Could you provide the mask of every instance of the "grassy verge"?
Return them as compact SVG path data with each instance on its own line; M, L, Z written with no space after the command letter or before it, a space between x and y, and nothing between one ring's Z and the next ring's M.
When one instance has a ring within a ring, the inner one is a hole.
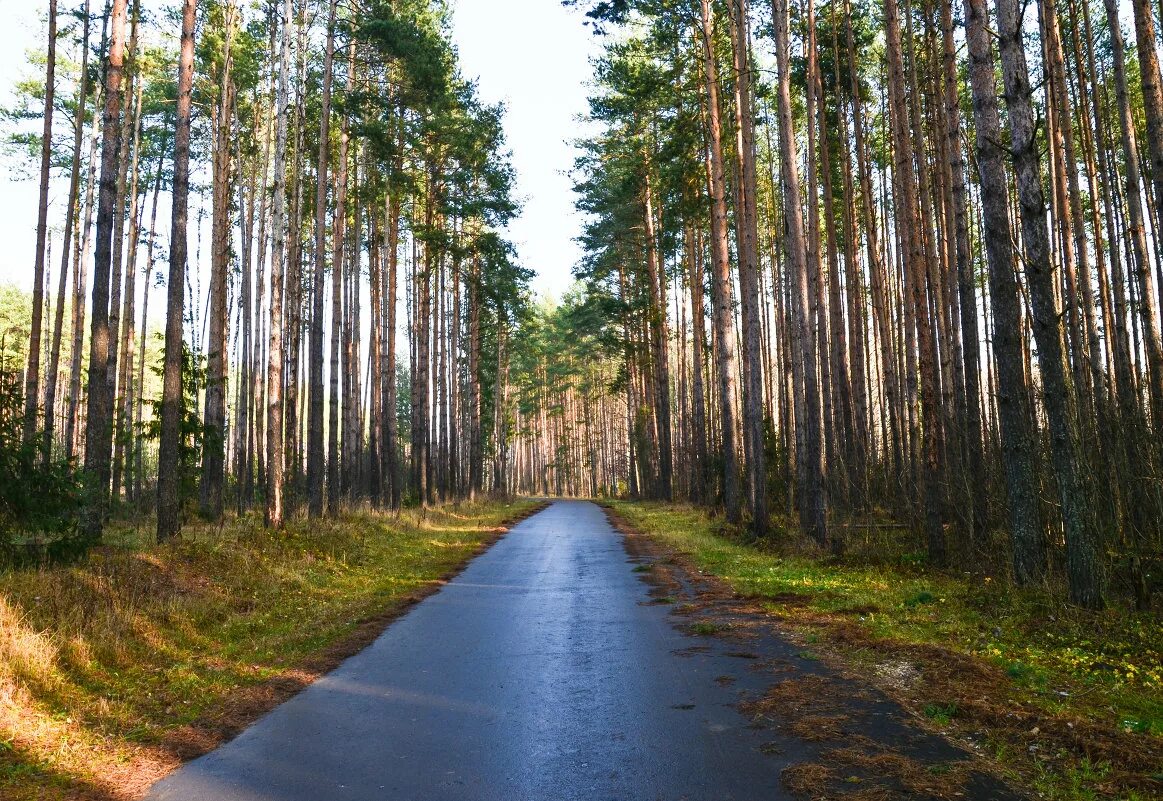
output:
M844 661L897 697L930 726L972 740L1046 799L1151 798L1163 791L1163 627L1157 614L1115 609L1096 614L1065 607L1043 591L1017 591L992 580L939 574L910 559L870 566L857 555L840 561L773 544L758 546L739 542L702 510L676 505L614 502L612 508L630 526L675 551L691 567L724 580L735 592L754 599L810 649Z
M508 503L483 503L389 516L356 513L331 522L293 524L280 534L264 531L259 518L244 518L220 528L190 527L179 542L161 547L149 544L152 527L111 531L105 546L74 566L0 572L0 799L132 798L185 759L205 752L372 640L393 616L437 587L498 534L506 522L537 507L533 501Z

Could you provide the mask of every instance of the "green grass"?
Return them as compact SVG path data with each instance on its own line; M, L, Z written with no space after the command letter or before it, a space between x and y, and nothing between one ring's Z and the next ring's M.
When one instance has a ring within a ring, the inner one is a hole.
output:
M396 608L437 586L440 579L464 563L505 520L535 505L521 499L510 504L484 503L390 516L357 513L332 521L294 523L278 534L263 530L260 517L247 517L218 528L191 525L182 539L164 547L150 544L151 526L116 528L107 535L106 545L76 565L0 572L0 797L13 800L71 798L86 790L102 796L133 788L177 764L174 754L202 751L215 729L229 729L269 704L271 681L298 688L335 660L326 650L368 634Z
M701 509L675 504L614 502L610 506L630 525L683 555L695 568L723 579L738 593L757 599L784 621L813 637L831 626L859 626L863 641L938 648L958 658L967 657L998 668L1005 695L1042 713L1100 723L1117 730L1157 737L1163 734L1163 628L1157 614L1116 607L1097 614L1068 607L1047 590L1016 591L1003 580L944 573L927 568L906 543L892 544L894 534L883 535L878 554L853 548L854 553L839 560L805 547L795 533L776 534L773 543L741 542L719 519L712 519ZM940 726L957 717L957 707L947 699L939 699L924 713ZM847 656L872 668L889 651L868 649L857 643Z

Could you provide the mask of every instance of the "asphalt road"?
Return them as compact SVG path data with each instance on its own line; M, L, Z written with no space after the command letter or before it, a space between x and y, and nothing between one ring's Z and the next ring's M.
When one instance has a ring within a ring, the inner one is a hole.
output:
M569 801L790 800L779 773L790 764L818 758L820 745L750 719L737 709L740 700L761 695L772 683L771 663L786 675L806 675L824 669L777 636L747 643L749 651L721 637L697 637L683 630L671 604L659 603L598 506L585 502L559 502L519 524L445 587L392 624L376 642L226 744L153 786L151 801ZM937 761L964 756L940 739L913 730L895 705L877 699L857 714L866 737ZM965 793L974 799L1007 798L998 788L981 785Z
M756 753L764 740L731 705L735 695L714 682L698 662L680 653L691 639L668 623L668 606L649 604L648 590L600 508L587 502L559 502L519 524L445 587L390 626L374 644L272 712L227 745L191 763L155 786L147 798L157 801L358 801L470 799L769 799L777 796L779 765Z

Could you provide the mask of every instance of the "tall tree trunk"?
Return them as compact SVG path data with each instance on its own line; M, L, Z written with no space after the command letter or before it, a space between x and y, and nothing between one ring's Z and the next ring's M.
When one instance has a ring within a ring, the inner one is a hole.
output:
M657 496L663 500L671 500L673 496L673 468L672 464L670 387L668 357L668 337L667 309L665 299L665 278L659 256L655 216L656 212L654 196L651 185L650 162L648 157L644 159L646 166L644 189L644 229L646 241L646 259L651 298L650 321L655 403L658 426L659 478Z
M158 465L157 540L163 542L177 535L181 524L181 466L180 461L183 394L182 368L183 346L183 316L187 247L187 215L189 188L189 168L195 25L197 0L183 0L181 44L177 80L177 96L173 170L170 250L167 307Z
M145 193L141 193L141 204L138 208L139 161L143 83L139 79L135 84L133 142L130 169L130 186L126 194L125 208L129 215L128 253L125 262L125 284L122 303L120 339L120 357L110 366L117 376L114 385L121 396L116 395L114 441L114 455L112 469L112 496L117 499L121 490L123 476L128 476L128 468L125 463L132 458L129 443L130 436L128 430L134 395L132 383L133 351L136 344L135 311L138 243L140 236L141 216L144 212ZM127 495L130 488L127 481Z
M384 448L391 498L390 505L392 509L398 509L401 502L401 479L399 467L398 442L396 342L397 308L397 279L400 212L398 196L390 185L386 202L387 218L387 241L386 245L388 265L387 288L385 302L386 312L385 316L386 338L383 369L385 416Z
M346 116L342 123L336 172L335 201L332 230L332 257L331 261L332 281L331 330L329 383L330 392L328 424L327 495L328 512L333 516L338 514L340 502L340 420L341 412L340 383L341 372L340 351L344 333L343 295L344 251L346 231L346 203L348 187L348 160L349 134ZM349 63L346 92L350 94L353 83L353 64Z
M692 337L692 407L690 428L694 443L694 449L691 482L691 500L698 504L708 502L708 434L704 379L706 339L704 301L704 273L701 248L697 248L693 224L688 223L686 227L686 257L690 273L688 279L691 301Z
M929 282L922 223L918 213L918 184L913 163L913 146L908 107L905 96L906 80L901 44L900 13L896 0L886 0L885 8L890 120L894 150L894 200L895 220L903 247L907 249L905 256L905 276L918 343L921 380L922 444L926 461L921 472L925 533L930 560L939 566L945 562L945 547L941 513L942 460L940 443L941 421L939 410L939 369L929 310L930 302L926 288Z
M109 474L112 440L112 398L106 381L110 346L110 289L114 220L116 203L123 62L125 53L126 0L113 0L110 19L111 31L106 69L105 107L103 112L100 186L98 196L93 281L88 374L88 391L84 467L86 475L88 498L82 526L84 534L89 540L100 540L108 508Z
M998 418L1001 430L1002 456L1009 502L1009 519L1015 580L1022 585L1037 581L1044 573L1046 558L1038 507L1038 488L1035 472L1034 433L1029 408L1029 387L1024 366L1020 303L1008 199L1006 171L1003 156L994 62L986 0L966 0L965 21L976 135L976 154L979 175L993 327L993 345L998 371Z
M228 274L230 267L232 223L230 218L232 171L231 152L234 110L234 91L231 48L236 22L237 9L231 2L225 5L225 31L219 103L213 116L214 142L211 277L208 311L208 339L206 361L202 468L200 480L200 514L208 521L220 521L224 512L225 455L226 447L226 399L228 371Z
M68 269L73 250L74 230L76 226L81 167L81 152L84 133L84 122L88 91L88 65L91 18L90 7L91 0L86 0L83 12L82 52L80 70L80 80L73 124L74 132L69 189L67 201L57 300L45 394L45 418L42 443L42 460L47 463L51 459L56 420L55 409L60 363ZM79 259L73 257L73 271L80 271ZM55 18L56 0L52 0L50 14Z
M1102 568L1090 521L1081 469L1076 414L1054 295L1054 281L1050 259L1038 148L1028 71L1022 41L1021 13L1016 0L995 0L1005 93L1020 208L1025 269L1032 310L1032 319L1054 466L1057 476L1067 554L1067 567L1072 602L1092 609L1103 606Z
M283 331L285 323L283 307L284 293L284 265L287 236L287 222L285 218L286 157L288 126L287 116L289 101L289 71L292 22L292 0L283 0L278 80L275 108L276 128L273 162L274 170L270 291L270 318L267 375L267 419L266 502L265 519L267 527L280 528L284 522L284 476L283 393L284 371Z
M723 470L723 488L727 519L737 524L742 518L734 411L736 390L735 385L736 366L732 312L732 284L730 274L730 262L718 77L714 49L714 22L712 0L701 0L701 30L707 118L707 173L711 207L712 281L713 318L715 329L715 359L719 384Z
M54 107L57 24L57 0L48 0L48 41L46 58L38 208L38 217L34 258L34 271L30 334L25 382L23 440L30 444L37 433L41 350L44 297L48 203L48 198L52 152L52 128ZM46 420L52 416L52 408L46 405L45 412ZM68 254L67 235L63 252ZM64 282L64 269L60 279Z
M1154 14L1149 0L1132 0L1137 41L1137 51L1150 163L1150 174L1157 202L1163 202L1163 79L1160 74ZM1152 282L1152 274L1145 262L1140 262L1138 270L1144 328L1148 357L1150 398L1153 422L1157 438L1163 430L1163 353L1155 329L1155 316L1152 312L1155 302L1153 295L1149 288ZM1138 186L1127 193L1133 216L1135 201L1130 200L1131 195L1138 196ZM1123 62L1115 64L1116 76L1123 71ZM1128 155L1127 180L1129 185L1131 167ZM1112 27L1112 40L1118 23L1115 15L1116 22ZM1120 102L1120 116L1127 104ZM1124 132L1124 147L1128 137Z
M964 381L966 401L964 439L966 451L966 474L970 477L984 476L985 472L983 435L980 408L980 353L976 288L969 236L969 207L966 186L966 168L961 146L961 120L952 0L941 0L942 54L948 161L952 195L951 216L952 236L948 230L945 235L953 240L961 326L960 332L964 367ZM969 533L972 546L980 543L985 530L987 511L987 494L983 488L970 483L967 489L971 495ZM1004 165L1001 182L1004 187ZM967 0L965 14L969 14Z
M325 365L324 352L324 312L326 237L327 183L334 46L337 0L330 0L323 68L323 77L316 184L314 269L310 347L310 376L308 420L307 464L308 512L311 517L321 517L324 511L325 456L324 449L324 392L323 373Z
M822 449L822 428L816 347L812 333L808 297L808 269L796 145L791 106L788 8L785 0L773 0L774 36L778 69L776 91L785 223L786 251L791 278L793 363L793 375L796 386L797 468L799 483L797 496L800 525L806 535L822 546L827 542L827 502Z
M483 472L482 412L481 365L481 304L482 300L480 255L474 253L469 281L469 376L470 388L469 411L469 473L468 494L469 500L474 500L482 490Z
M736 155L739 165L741 207L735 211L737 221L743 367L743 418L748 500L752 529L756 536L765 536L767 527L766 474L764 434L762 340L760 311L755 149L751 88L750 38L747 0L729 0L730 25L735 74L736 134Z

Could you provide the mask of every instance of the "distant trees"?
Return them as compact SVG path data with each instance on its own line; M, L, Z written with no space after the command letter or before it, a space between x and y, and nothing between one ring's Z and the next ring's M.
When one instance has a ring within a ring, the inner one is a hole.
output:
M674 459L675 495L717 506L762 535L767 513L796 510L804 535L839 549L850 521L888 514L913 526L932 563L975 565L1006 535L1018 584L1039 581L1060 564L1074 603L1101 607L1110 581L1142 603L1150 592L1147 575L1163 544L1160 468L1159 249L1155 227L1163 120L1155 22L1148 3L1133 3L1137 49L1127 53L1116 3L1042 2L1033 17L1011 0L866 4L808 0L749 9L741 0L578 2L599 30L625 25L599 63L590 117L599 127L577 165L578 207L590 215L579 276L586 293L569 304L599 314L609 339L610 391L629 407L624 425L600 431L623 440L612 492L651 488L654 465ZM633 187L648 186L655 220L645 225ZM663 362L671 379L664 390L652 379ZM964 25L966 50L958 51L957 21Z

